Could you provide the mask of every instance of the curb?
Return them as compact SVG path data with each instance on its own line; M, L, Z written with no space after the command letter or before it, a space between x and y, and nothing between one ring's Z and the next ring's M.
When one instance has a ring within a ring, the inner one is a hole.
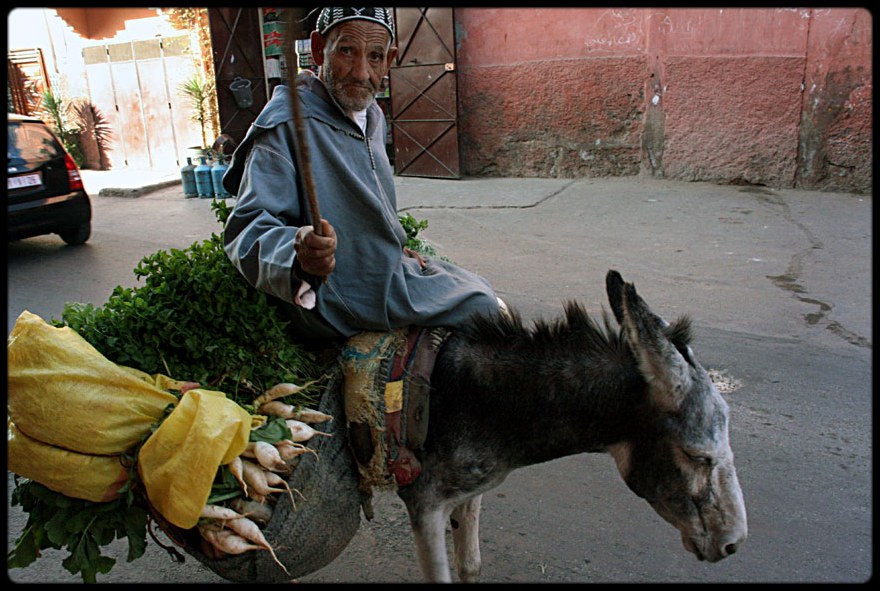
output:
M134 198L142 196L148 193L172 186L182 184L181 179L176 179L143 186L141 187L117 188L107 187L100 190L97 196L106 197L117 197Z

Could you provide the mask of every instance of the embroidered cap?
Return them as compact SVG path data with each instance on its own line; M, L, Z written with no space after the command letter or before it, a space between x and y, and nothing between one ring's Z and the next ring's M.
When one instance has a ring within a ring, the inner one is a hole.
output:
M354 20L365 20L377 23L385 27L390 32L392 41L395 35L390 9L379 7L354 8L326 7L322 9L319 15L316 25L316 30L322 35L326 35L331 28L343 22Z

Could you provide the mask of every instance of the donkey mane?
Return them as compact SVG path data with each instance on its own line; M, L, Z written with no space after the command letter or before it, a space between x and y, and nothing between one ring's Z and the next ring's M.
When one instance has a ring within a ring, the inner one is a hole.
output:
M542 357L557 354L563 351L586 351L610 358L632 360L632 354L620 331L613 326L609 313L603 307L601 315L601 324L594 320L580 303L570 300L564 302L564 315L550 321L539 319L534 321L532 327L526 327L521 316L513 307L509 309L509 315L499 314L491 316L479 314L474 316L471 322L458 327L455 331L464 339L473 344L492 349L527 351L534 351ZM687 359L686 352L692 338L692 322L689 316L683 315L662 329L663 333Z
M611 354L622 352L623 344L618 332L612 328L609 315L603 310L603 323L601 327L578 302L568 301L564 304L565 314L551 321L536 319L531 327L526 326L517 310L510 308L509 315L501 314L491 316L485 315L475 315L473 321L455 329L466 341L490 348L496 348L540 351L542 356L556 351L561 347L604 351Z
M692 321L689 316L685 315L678 318L669 325L663 328L662 332L672 343L687 362L693 365L693 361L689 347L692 337Z

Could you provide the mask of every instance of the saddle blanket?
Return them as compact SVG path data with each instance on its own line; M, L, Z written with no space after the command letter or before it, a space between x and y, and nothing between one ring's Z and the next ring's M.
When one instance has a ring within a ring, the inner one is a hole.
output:
M421 467L414 451L422 446L427 435L430 379L437 353L448 335L448 329L412 326L388 332L363 332L349 339L340 354L344 380L344 402L349 443L358 466L361 492L369 497L373 488L396 490L413 482L420 475Z

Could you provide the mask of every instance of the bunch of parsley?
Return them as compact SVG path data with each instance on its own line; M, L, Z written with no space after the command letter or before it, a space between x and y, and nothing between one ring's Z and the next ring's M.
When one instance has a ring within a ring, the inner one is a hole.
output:
M213 233L210 238L185 249L162 250L143 258L133 271L138 279L144 278L144 285L133 288L116 287L104 306L75 303L65 305L62 321L54 324L69 326L114 363L134 367L151 374L162 373L175 379L195 381L209 388L222 391L243 406L277 382L300 382L317 372L314 353L295 344L282 313L266 294L249 285L223 252L222 236ZM223 200L215 200L212 205L219 222L224 223L230 210Z

